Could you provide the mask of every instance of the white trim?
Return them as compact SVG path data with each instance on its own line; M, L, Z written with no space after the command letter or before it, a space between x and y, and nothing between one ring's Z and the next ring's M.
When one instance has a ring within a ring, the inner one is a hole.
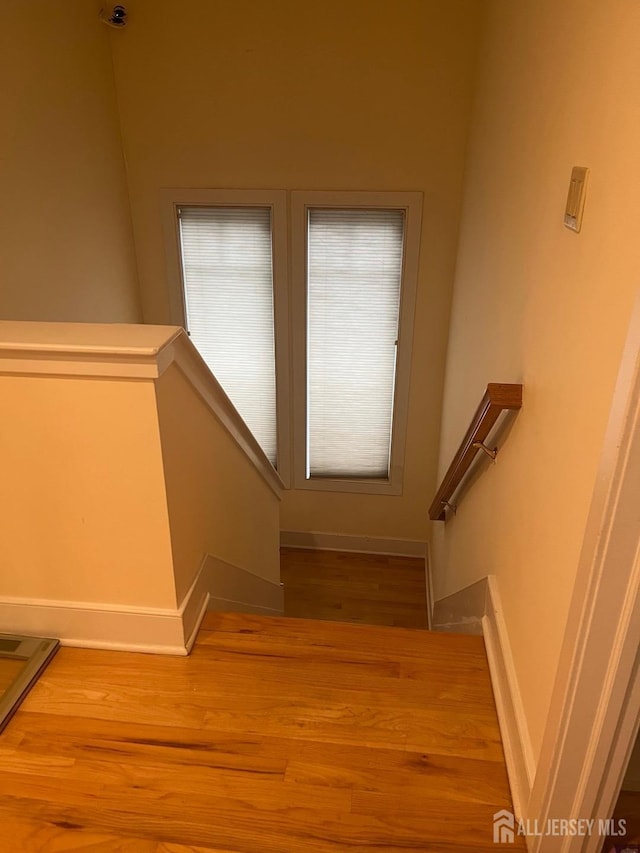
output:
M433 613L433 630L456 633L463 633L479 635L483 635L483 625L482 621L487 611L487 576L465 587L434 602Z
M398 495L402 495L402 482L400 478L403 470L399 467L394 469L396 473L395 480L393 476L388 480L371 478L356 479L320 477L310 478L302 477L294 481L294 488L303 490L336 492L341 493Z
M185 594L178 610L181 618L184 643L187 653L191 651L196 639L199 628L208 606L209 598L207 570L207 556L205 555L200 567L189 589Z
M392 538L385 538L316 532L296 531L280 531L280 546L311 550L341 551L396 556L404 556L420 558L426 558L426 542Z
M640 784L637 779L632 781L624 777L640 731L640 661L637 657L628 693L621 705L620 723L610 752L609 771L603 780L595 810L596 814L609 817L612 813L624 779L625 790L640 791ZM591 844L584 853L600 853L600 844Z
M614 394L573 594L528 814L542 823L552 816L609 818L626 758L630 753L640 711L640 690L637 667L640 626L640 295L633 313ZM536 838L531 845L532 853L590 853L598 848L598 839L566 839Z
M228 562L212 555L206 555L202 570L209 595L208 610L250 612L266 615L282 616L284 611L284 592L280 582L264 578L249 570Z
M289 485L290 473L289 363L289 333L287 231L287 194L285 190L252 190L189 188L168 188L161 190L163 227L166 259L167 281L171 318L173 323L186 328L186 317L180 248L180 237L178 211L179 206L209 206L270 207L272 215L272 249L274 304L274 322L276 377L277 460L278 474L283 484Z
M503 615L496 577L490 574L486 580L486 611L482 621L483 632L500 728L515 814L524 818L529 800L535 772L535 765L530 738L511 650L507 627Z
M421 232L422 192L397 192L293 191L291 195L292 263L292 276L294 291L292 300L294 417L293 478L295 489L394 495L402 494L413 333ZM308 207L328 207L371 208L395 208L406 210L406 224L399 324L392 439L389 480L306 478L306 212Z
M202 567L179 607L174 609L137 607L126 605L4 597L0 599L0 623L3 631L27 635L48 636L60 639L62 645L76 647L178 655L187 655L207 607L208 597Z
M250 602L234 600L211 596L208 602L207 611L215 612L253 613L257 615L274 616L279 617L284 615L284 608L274 608L264 607Z
M185 332L181 329L181 333L172 343L173 361L212 413L224 427L236 443L241 448L265 481L279 499L284 485L278 474L271 464L258 442L241 417Z
M154 357L147 359L143 358L135 359L131 357L102 359L98 361L76 356L62 359L46 359L19 355L14 358L9 354L3 354L0 358L0 373L6 375L49 376L126 379L156 379L160 374L158 361Z
M274 296L274 330L276 373L277 452L277 472L285 487L289 489L291 482L291 403L290 396L291 388L290 315L288 239L288 210L287 193L279 190L272 205L273 227L273 274Z
M127 379L154 379L159 377L167 367L166 349L182 330L171 326L148 326L126 324L45 323L13 321L0 321L0 375L65 376Z
M427 606L428 626L429 630L433 630L433 619L434 615L435 599L433 583L432 560L431 556L432 552L430 540L426 543L425 564L426 584Z

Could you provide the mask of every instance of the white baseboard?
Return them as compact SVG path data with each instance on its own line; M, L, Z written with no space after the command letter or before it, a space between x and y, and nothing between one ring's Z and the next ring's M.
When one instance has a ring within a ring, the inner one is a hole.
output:
M432 569L431 550L431 545L429 541L426 543L425 564L426 599L427 609L428 630L433 630L433 621L435 601L434 594Z
M485 577L439 600L434 602L432 617L432 629L439 631L480 635L484 634L483 619L487 611L487 578Z
M2 632L58 638L64 646L176 655L188 655L207 607L208 595L202 567L179 607L172 609L133 607L125 605L33 599L0 598L0 625Z
M280 538L280 546L314 550L342 551L395 556L404 556L426 558L426 542L392 538L379 538L375 537L316 532L296 531L281 531Z
M178 611L181 617L183 637L186 653L190 652L195 642L198 630L207 610L209 595L207 571L207 557L206 555L191 586L185 595Z
M263 578L247 570L208 554L204 562L202 572L209 596L208 603L208 610L253 613L264 615L281 616L284 611L284 593L280 583Z
M209 611L243 613L249 613L266 616L276 616L278 617L283 615L283 609L277 609L265 607L255 604L249 602L230 600L217 597L210 597L207 608Z
M534 779L535 767L530 739L506 626L503 615L496 577L489 574L487 581L486 613L482 620L485 643L496 704L515 812L518 817L526 817L524 812L529 802Z
M176 609L148 608L124 605L32 599L0 598L0 628L1 632L57 638L63 645L101 649L181 655L187 655L193 646L201 622L207 609L234 611L280 616L284 609L284 595L279 582L270 581L210 555L206 555L191 586Z

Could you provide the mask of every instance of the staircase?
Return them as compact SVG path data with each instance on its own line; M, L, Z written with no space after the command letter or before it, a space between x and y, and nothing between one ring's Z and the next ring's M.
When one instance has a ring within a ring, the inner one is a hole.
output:
M35 851L85 849L184 853L188 850L243 851L250 853L328 853L332 851L494 851L491 822L495 811L512 808L482 638L399 628L226 613L208 613L190 657L172 657L63 647L1 737L0 850Z

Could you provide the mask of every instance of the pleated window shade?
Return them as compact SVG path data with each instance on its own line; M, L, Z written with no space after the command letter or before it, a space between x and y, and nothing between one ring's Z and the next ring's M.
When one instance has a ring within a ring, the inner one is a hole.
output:
M195 345L271 462L275 465L277 456L276 403L271 209L260 207L185 207L178 208L187 327Z
M340 209L310 208L308 212L307 287L307 477L340 478L388 478L392 429L400 298L403 260L404 211L393 209Z

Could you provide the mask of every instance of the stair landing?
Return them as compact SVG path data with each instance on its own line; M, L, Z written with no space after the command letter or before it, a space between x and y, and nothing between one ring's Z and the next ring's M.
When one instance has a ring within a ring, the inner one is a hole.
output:
M483 641L478 637L310 620L208 613L191 657L183 658L62 648L0 738L0 851L92 850L180 853L211 850L220 853L304 853L410 851L487 853L496 849L492 842L492 814L511 805Z

